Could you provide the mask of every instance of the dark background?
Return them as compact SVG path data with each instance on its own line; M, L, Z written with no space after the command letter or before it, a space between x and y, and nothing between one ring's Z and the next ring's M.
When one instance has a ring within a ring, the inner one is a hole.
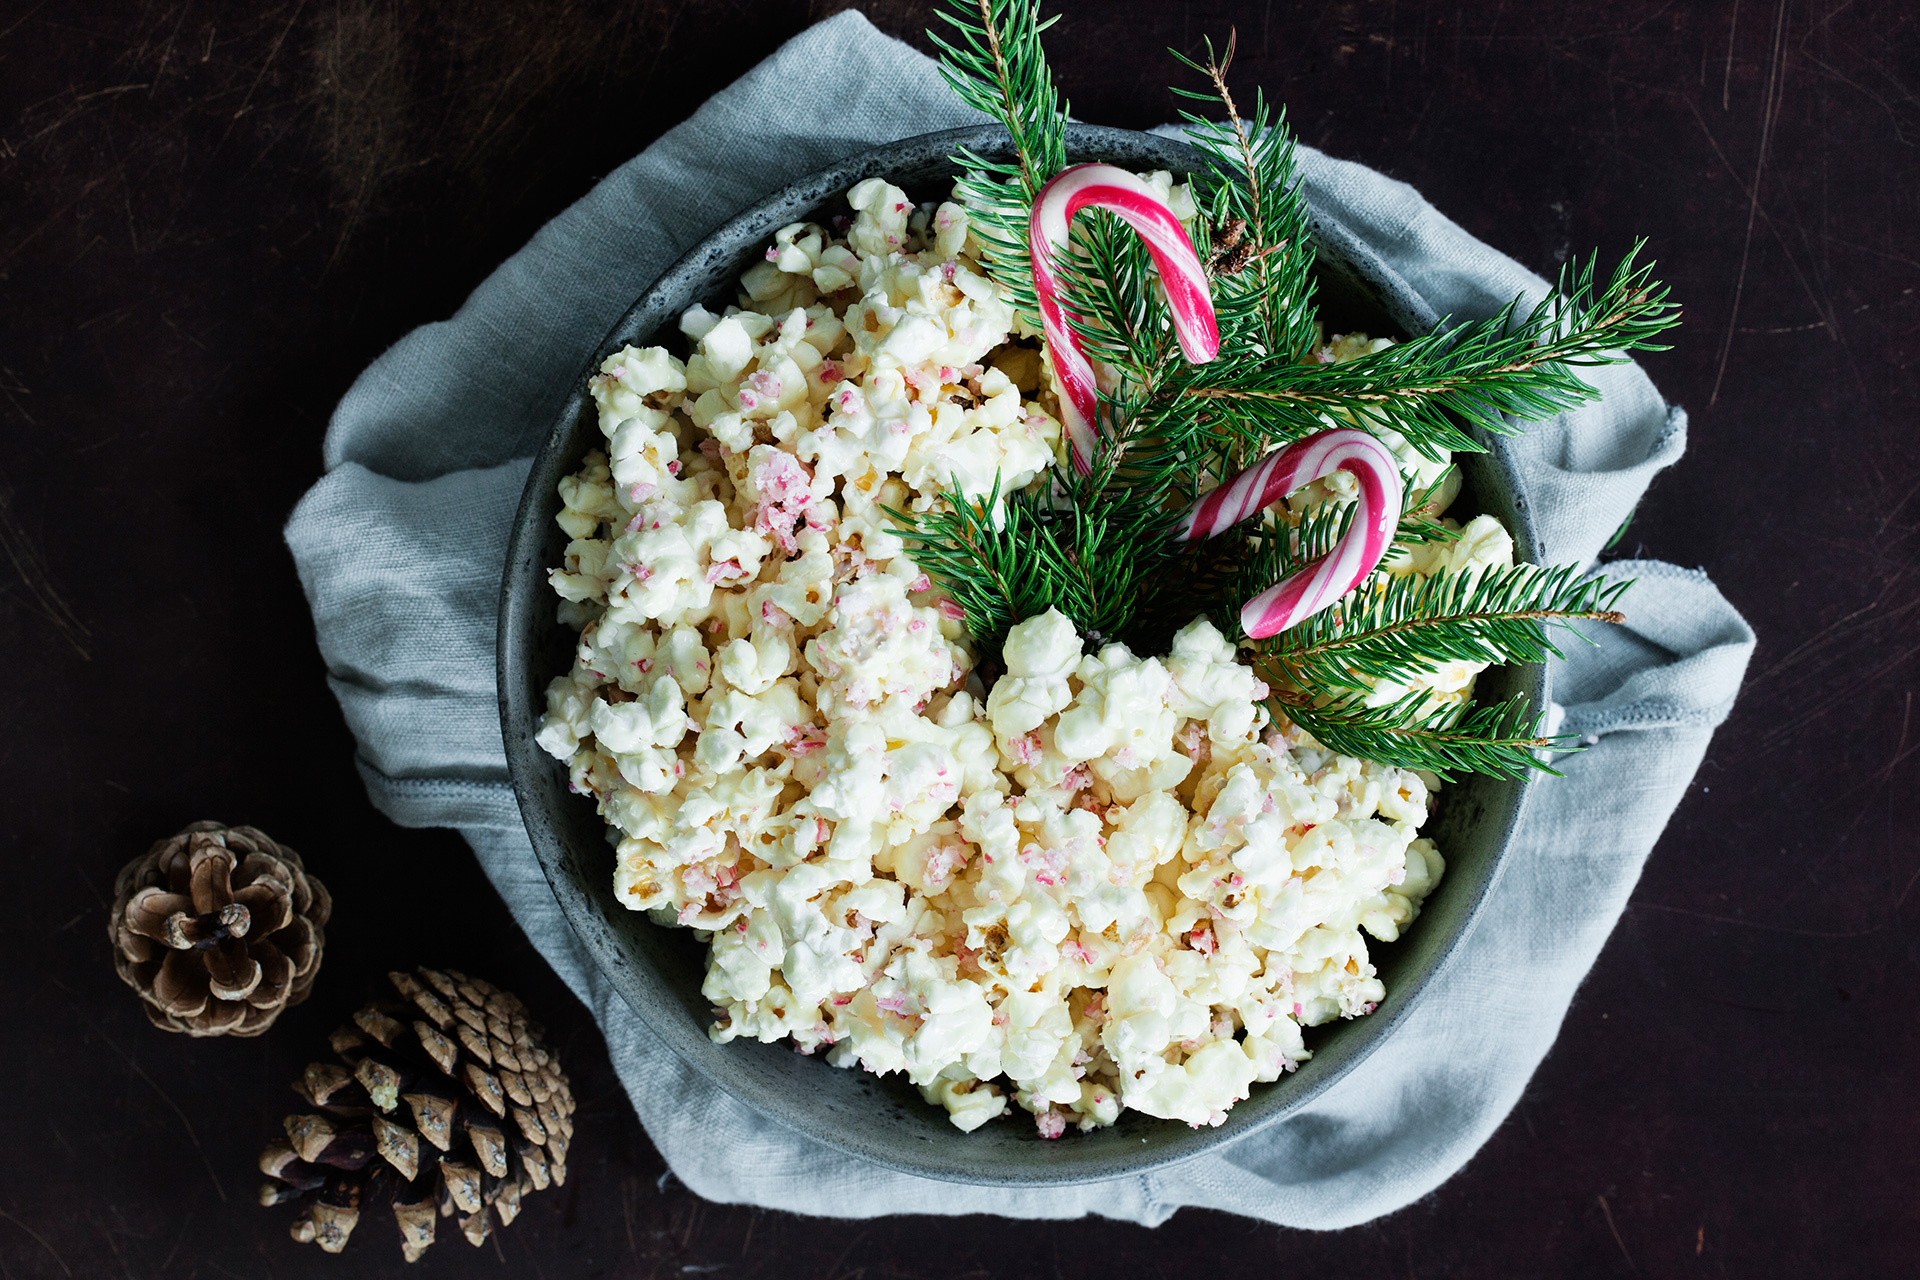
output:
M1289 102L1304 140L1409 180L1471 231L1544 273L1591 246L1610 259L1643 233L1688 315L1677 349L1646 361L1665 393L1692 411L1692 452L1656 484L1620 550L1707 568L1762 636L1746 687L1543 1067L1509 1120L1463 1172L1421 1203L1357 1230L1316 1236L1188 1210L1163 1227L898 1218L846 1225L700 1202L669 1176L629 1110L592 1023L520 936L457 836L392 828L366 804L279 526L318 470L327 413L361 367L412 326L444 316L535 228L791 35L844 4L777 0L481 2L5 0L0 6L0 702L7 884L0 896L0 1277L400 1276L391 1226L370 1219L341 1260L286 1239L286 1213L255 1206L253 1156L293 1098L284 1085L390 966L467 966L521 992L550 1027L583 1103L570 1180L478 1253L444 1231L417 1276L1137 1277L1230 1276L1898 1276L1920 1268L1919 917L1920 726L1912 715L1920 638L1920 445L1914 426L1920 275L1920 32L1901 0L1067 3L1051 49L1077 115L1139 127L1170 117L1168 46L1241 31L1233 84ZM258 824L307 854L338 900L317 994L258 1040L198 1042L153 1031L109 967L104 918L115 870L155 839L202 815ZM872 0L874 23L922 46L929 4Z

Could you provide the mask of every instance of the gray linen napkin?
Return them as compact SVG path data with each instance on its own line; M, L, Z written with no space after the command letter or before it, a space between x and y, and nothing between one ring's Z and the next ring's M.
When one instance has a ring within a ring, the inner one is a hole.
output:
M1184 1204L1217 1208L1299 1227L1330 1229L1362 1222L1416 1200L1460 1168L1508 1113L1545 1051L1738 689L1753 634L1703 575L1654 562L1611 563L1601 573L1634 576L1630 624L1576 649L1554 674L1566 727L1591 746L1565 762L1567 777L1540 789L1477 924L1392 1039L1299 1117L1179 1166L1103 1184L1041 1191L944 1184L890 1173L787 1132L710 1085L666 1051L603 980L562 917L531 851L507 780L494 691L495 610L509 524L534 450L585 354L655 276L726 217L780 184L868 145L978 121L945 90L929 60L849 12L807 30L569 208L479 286L453 319L415 330L369 367L338 407L325 442L325 474L295 509L285 533L313 610L330 681L359 744L359 764L374 803L400 825L458 827L530 939L594 1013L642 1123L677 1175L703 1197L848 1218L908 1212L1058 1218L1094 1213L1156 1225ZM1635 366L1599 370L1604 402L1533 429L1520 448L1528 490L1552 559L1588 563L1631 510L1654 473L1680 457L1686 424ZM1303 173L1323 207L1368 241L1444 315L1486 315L1518 293L1539 298L1547 283L1460 230L1404 184L1303 148Z

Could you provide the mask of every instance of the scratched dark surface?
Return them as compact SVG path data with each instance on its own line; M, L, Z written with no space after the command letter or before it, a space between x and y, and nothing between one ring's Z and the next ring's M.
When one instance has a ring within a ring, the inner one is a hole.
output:
M850 1226L702 1203L670 1178L624 1101L591 1020L543 967L454 835L393 829L365 803L279 526L317 470L326 415L359 368L410 327L442 316L544 220L812 19L844 6L783 0L481 2L4 0L0 12L0 658L7 890L1 897L0 1277L399 1276L391 1227L369 1220L341 1260L287 1240L284 1214L255 1206L252 1157L291 1099L284 1084L387 968L429 961L471 968L522 992L550 1026L584 1102L570 1180L479 1253L444 1235L417 1276L1059 1277L1331 1276L1911 1276L1920 1266L1920 899L1919 792L1920 452L1913 364L1920 321L1920 23L1903 0L1531 0L1524 4L1069 2L1052 47L1075 111L1093 121L1144 126L1169 116L1167 46L1241 29L1234 83L1288 101L1305 140L1410 180L1475 233L1545 272L1586 246L1613 256L1644 233L1689 317L1678 349L1647 362L1664 391L1692 411L1692 452L1655 486L1622 549L1707 568L1762 632L1748 685L1539 1073L1510 1119L1459 1177L1408 1210L1343 1234L1310 1235L1187 1210L1156 1232L1095 1221L1050 1225L903 1217ZM157 836L207 814L260 825L302 850L336 891L337 919L317 995L257 1041L193 1042L152 1031L108 966L103 917L114 870ZM877 0L865 8L880 27L918 42L927 4Z

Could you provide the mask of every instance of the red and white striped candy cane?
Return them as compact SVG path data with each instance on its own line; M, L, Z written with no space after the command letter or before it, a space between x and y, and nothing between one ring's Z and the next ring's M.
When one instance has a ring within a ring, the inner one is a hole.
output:
M1093 368L1070 325L1071 314L1061 300L1058 276L1059 259L1068 246L1070 222L1079 210L1090 207L1106 209L1125 221L1142 237L1158 269L1183 353L1194 364L1214 360L1219 348L1217 323L1204 269L1184 228L1167 203L1137 176L1109 164L1082 164L1062 170L1044 186L1033 204L1029 228L1030 260L1046 339L1062 394L1062 413L1076 472L1090 472L1098 431L1098 397Z
M1278 450L1202 497L1189 512L1179 537L1190 542L1217 535L1310 482L1342 469L1352 473L1360 485L1354 522L1332 551L1253 598L1240 611L1245 633L1254 640L1277 635L1330 606L1369 578L1390 546L1402 510L1403 484L1396 458L1378 439L1361 429L1324 430Z

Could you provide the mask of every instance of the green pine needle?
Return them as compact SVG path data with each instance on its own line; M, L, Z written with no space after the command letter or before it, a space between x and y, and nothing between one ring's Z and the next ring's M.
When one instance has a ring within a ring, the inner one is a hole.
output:
M1230 330L1243 350L1257 349L1295 362L1306 355L1317 336L1317 325L1309 304L1314 256L1310 236L1310 212L1295 167L1294 143L1282 116L1272 116L1263 94L1257 94L1251 119L1242 119L1225 80L1238 38L1230 36L1225 55L1217 60L1208 39L1204 64L1173 51L1175 59L1209 78L1211 93L1175 89L1179 97L1225 108L1226 120L1214 121L1182 109L1190 142L1208 157L1214 182L1206 212L1217 241L1208 254L1217 316L1223 320L1223 340Z

